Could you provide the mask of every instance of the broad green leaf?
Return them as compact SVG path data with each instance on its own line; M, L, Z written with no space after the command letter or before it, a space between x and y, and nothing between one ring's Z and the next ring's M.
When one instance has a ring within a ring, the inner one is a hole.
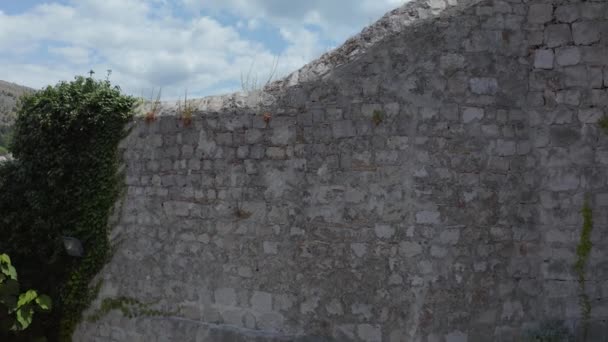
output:
M17 273L15 267L14 267L9 263L0 263L0 272L1 272L9 278L17 280Z
M28 290L27 292L23 293L19 296L18 304L18 308L26 305L30 303L30 302L38 297L37 292L34 290Z
M0 254L0 264L11 264L11 260L9 256L6 254Z
M19 323L20 327L18 330L23 330L25 329L31 324L33 316L34 311L32 307L29 305L26 306L21 308L16 312L16 318Z
M50 297L46 295L41 295L36 298L36 303L38 304L39 308L45 311L48 311L52 309L52 301Z

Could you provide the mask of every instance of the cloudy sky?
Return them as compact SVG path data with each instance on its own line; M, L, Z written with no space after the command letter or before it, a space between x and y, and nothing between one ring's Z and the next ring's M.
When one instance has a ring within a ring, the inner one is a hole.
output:
M268 78L275 63L278 76L286 75L331 49L379 18L386 12L403 4L406 0L60 0L0 0L0 79L37 88L85 74L92 69L96 71L95 77L104 78L107 70L112 69L111 79L129 93L149 97L152 90L162 87L163 98L176 98L187 89L190 96L203 96L241 90L241 74L252 83L262 83Z

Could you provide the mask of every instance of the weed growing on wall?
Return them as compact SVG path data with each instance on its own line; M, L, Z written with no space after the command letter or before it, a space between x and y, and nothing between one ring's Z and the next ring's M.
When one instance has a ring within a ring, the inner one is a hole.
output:
M110 245L108 237L108 218L124 184L123 177L119 172L118 144L127 134L126 125L132 118L135 99L121 94L120 89L111 85L108 80L102 81L78 76L74 81L61 83L24 97L19 107L11 149L15 158L12 162L0 164L0 210L3 214L0 223L0 250L8 252L22 273L20 278L26 287L35 287L50 295L56 305L52 316L35 328L44 333L50 341L70 341L74 329L91 300L96 296L96 289L89 287L91 280L101 269L110 255ZM85 253L82 258L73 258L66 255L62 245L62 236L76 237L83 242Z
M375 125L376 126L380 125L383 122L384 118L384 114L382 111L376 110L373 113L372 117L372 121Z
M161 97L162 89L159 89L158 93L154 94L155 92L153 88L151 98L147 102L143 100L143 105L146 106L149 104L150 108L145 112L144 117L145 122L150 123L155 121L160 111L161 107Z
M590 300L585 288L586 281L586 277L585 273L587 264L592 248L591 233L593 226L593 219L592 210L587 200L585 200L581 211L583 219L583 226L581 232L579 244L577 246L576 251L577 259L574 268L577 275L579 286L579 302L582 320L583 322L583 332L584 340L587 340L591 307Z
M195 110L195 105L192 103L188 101L187 94L187 90L185 91L184 102L182 106L181 99L178 103L178 112L179 118L182 122L185 127L189 127L192 123L193 117Z
M599 125L606 134L608 134L608 116L604 116L603 118L598 121Z

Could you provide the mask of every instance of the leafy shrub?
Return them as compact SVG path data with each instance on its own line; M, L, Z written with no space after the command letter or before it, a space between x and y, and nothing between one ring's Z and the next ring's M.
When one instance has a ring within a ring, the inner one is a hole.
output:
M34 312L47 312L51 310L52 306L50 297L46 295L40 295L34 290L30 290L20 294L20 287L18 281L16 269L12 265L9 255L4 254L0 254L0 336L10 331L21 331L27 329L32 323Z
M0 210L3 214L0 220L0 249L9 253L21 271L21 281L27 287L37 287L52 297L55 304L54 314L34 328L42 331L52 341L68 341L84 310L96 293L88 285L109 257L108 220L110 212L122 189L123 175L119 174L118 144L127 133L125 127L132 118L135 99L121 94L120 89L111 85L109 81L98 81L91 78L77 77L71 82L63 82L22 98L18 110L11 150L16 160L0 164ZM83 242L85 254L80 260L66 255L62 245L62 236L74 236Z

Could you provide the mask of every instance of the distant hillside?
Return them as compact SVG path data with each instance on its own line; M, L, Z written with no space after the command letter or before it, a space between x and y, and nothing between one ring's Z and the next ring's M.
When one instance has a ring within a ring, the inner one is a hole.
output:
M23 94L30 93L34 91L34 89L23 86L16 84L7 82L0 80L0 125L9 125L13 123L14 117L14 113L18 98Z

